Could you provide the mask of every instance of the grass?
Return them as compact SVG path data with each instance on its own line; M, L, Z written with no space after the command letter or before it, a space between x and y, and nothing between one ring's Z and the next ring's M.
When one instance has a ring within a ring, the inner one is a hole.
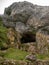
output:
M3 26L2 17L0 15L0 49L4 47L6 45L7 41L7 28Z
M6 46L7 40L7 31L6 27L4 27L2 22L2 18L0 16L0 49L4 47L5 44Z
M6 51L4 54L1 50L0 52L0 56L10 59L20 60L24 60L26 56L26 55L30 54L28 52L19 50L19 49L10 48L7 50ZM7 40L7 31L6 27L4 27L2 22L2 18L0 16L0 49L4 48L6 44Z
M48 55L40 54L36 54L37 58L37 59L46 60L44 59L49 59L49 53Z
M29 53L25 51L23 51L19 49L9 48L6 52L4 56L5 58L18 60L25 60L26 55L30 54Z

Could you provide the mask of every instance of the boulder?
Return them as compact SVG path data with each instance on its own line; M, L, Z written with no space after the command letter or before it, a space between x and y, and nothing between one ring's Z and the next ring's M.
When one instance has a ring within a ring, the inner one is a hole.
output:
M7 27L12 27L16 29L16 31L18 31L22 33L25 31L26 33L26 31L30 31L31 29L31 32L34 28L36 30L42 27L47 24L49 25L49 6L43 6L33 5L33 4L26 1L22 2L16 2L11 5L7 8L5 8L4 15L2 16L3 20L3 24Z
M32 62L36 61L36 55L30 54L26 56L26 60L28 60Z
M26 1L22 2L16 2L9 6L10 7L5 8L4 14L2 15L4 27L5 26L9 28L13 28L14 29L16 33L14 35L16 35L16 37L15 37L13 37L13 34L12 35L13 38L10 38L14 41L14 38L15 38L16 38L16 39L19 44L20 47L20 43L26 43L30 42L28 43L33 42L37 42L38 51L41 53L48 53L49 46L48 48L47 44L48 46L49 44L48 45L49 41L48 38L49 40L49 34L48 33L49 31L48 32L45 32L48 30L49 30L49 11L49 6L43 6L33 5L33 4ZM46 31L45 31L45 29L46 27ZM12 43L13 45L13 42Z

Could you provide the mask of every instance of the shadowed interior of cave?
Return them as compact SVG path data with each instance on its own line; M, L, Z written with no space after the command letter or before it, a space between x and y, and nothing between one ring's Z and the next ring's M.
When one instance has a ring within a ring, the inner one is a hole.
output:
M23 35L21 39L21 43L25 43L36 42L36 35L31 33L27 33L23 34Z

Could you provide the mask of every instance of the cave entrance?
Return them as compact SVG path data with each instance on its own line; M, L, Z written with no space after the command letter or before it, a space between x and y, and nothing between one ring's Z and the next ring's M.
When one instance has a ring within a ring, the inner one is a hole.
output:
M25 43L36 42L36 34L29 33L25 33L25 35L24 33L21 39L21 43Z

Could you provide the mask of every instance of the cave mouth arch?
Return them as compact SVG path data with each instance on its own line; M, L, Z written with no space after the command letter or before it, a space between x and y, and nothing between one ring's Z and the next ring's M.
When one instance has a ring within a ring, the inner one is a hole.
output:
M26 32L28 33L24 33L21 39L21 43L25 43L36 42L36 34L30 33L32 32Z

